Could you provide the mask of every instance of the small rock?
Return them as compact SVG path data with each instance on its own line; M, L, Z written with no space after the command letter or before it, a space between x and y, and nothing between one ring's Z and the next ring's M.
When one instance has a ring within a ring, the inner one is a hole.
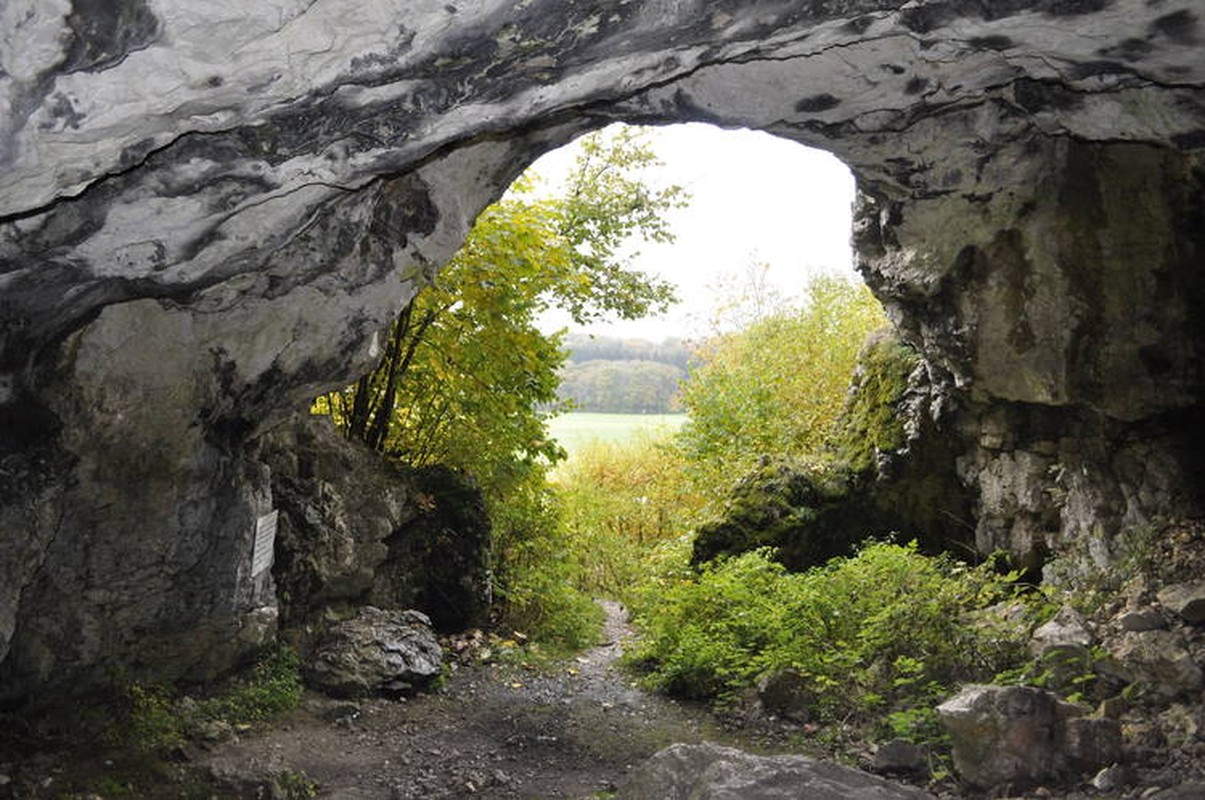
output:
M1158 591L1157 596L1163 606L1179 616L1188 624L1197 625L1205 622L1205 581L1193 583L1185 583L1169 585Z
M1149 797L1153 800L1205 800L1205 782L1193 782L1183 784L1179 786L1160 790L1148 795L1144 793L1144 797Z
M1094 644L1094 637L1087 627L1086 621L1082 615L1071 607L1065 606L1052 619L1034 631L1030 648L1037 657L1045 657L1056 651L1082 651Z
M925 752L920 746L906 740L896 739L880 745L876 750L873 761L873 770L880 772L919 772L925 765Z
M1134 632L1163 629L1165 625L1162 617L1156 610L1149 608L1129 609L1124 611L1115 618L1116 623L1123 631Z
M1119 765L1113 765L1100 770L1091 780L1089 784L1099 791L1108 792L1120 790L1128 781L1128 774L1126 769Z

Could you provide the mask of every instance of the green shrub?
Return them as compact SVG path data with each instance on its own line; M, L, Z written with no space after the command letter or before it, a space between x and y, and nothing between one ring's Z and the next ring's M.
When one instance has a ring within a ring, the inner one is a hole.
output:
M122 722L113 727L110 737L113 743L129 748L136 753L149 756L165 754L184 745L192 731L209 722L246 723L270 719L297 707L303 692L299 657L292 648L281 647L266 653L246 672L228 680L203 699L182 696L168 687L131 684L125 688L125 707Z
M816 715L823 718L889 714L929 705L957 681L990 677L1023 657L1023 631L968 624L968 613L998 599L1007 589L1005 579L984 568L968 568L948 558L922 556L913 545L869 543L854 557L838 559L804 573L790 574L763 549L707 565L698 576L667 583L645 592L638 602L636 621L644 637L630 657L653 685L684 696L724 699L754 684L761 675L785 669L795 670L812 685Z
M281 647L261 658L246 675L234 679L219 693L198 703L198 714L205 719L246 723L270 718L296 708L302 696L303 684L300 674L300 658L292 648Z
M502 628L520 632L533 641L564 651L577 650L597 643L604 612L579 587L582 583L579 563L571 554L571 546L554 493L544 486L542 473L537 480L515 488L502 503L491 504L490 514L494 528L495 598L501 613Z
M661 543L679 537L694 526L703 501L692 491L679 453L662 439L644 435L622 443L596 443L580 448L569 462L555 472L555 488L582 592L629 601L631 590L647 575L646 556Z

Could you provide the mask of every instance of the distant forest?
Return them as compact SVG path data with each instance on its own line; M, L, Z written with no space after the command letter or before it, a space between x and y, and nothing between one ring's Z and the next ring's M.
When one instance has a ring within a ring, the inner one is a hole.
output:
M691 351L686 342L669 338L659 343L636 339L623 339L572 334L566 338L565 345L570 357L560 372L561 383L559 393L561 399L572 401L577 410L593 412L654 414L681 411L678 399L680 384L687 376L687 367L691 359Z

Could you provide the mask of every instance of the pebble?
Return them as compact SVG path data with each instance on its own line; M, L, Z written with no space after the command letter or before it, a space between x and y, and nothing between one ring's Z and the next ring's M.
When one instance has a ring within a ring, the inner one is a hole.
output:
M1103 769L1094 776L1090 782L1093 787L1100 791L1116 791L1125 785L1127 776L1124 768L1118 765L1114 765Z

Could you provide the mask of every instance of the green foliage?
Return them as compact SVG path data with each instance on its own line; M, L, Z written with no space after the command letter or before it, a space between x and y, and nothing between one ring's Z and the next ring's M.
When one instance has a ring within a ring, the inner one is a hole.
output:
M647 574L646 558L651 550L666 540L678 538L694 526L704 502L693 491L677 452L660 436L644 434L620 443L599 442L579 448L572 459L556 472L555 483L578 572L579 586L586 592L628 601L631 591Z
M674 338L666 338L659 342L633 338L619 338L579 333L569 333L563 341L570 360L579 363L594 361L649 361L678 367L685 371L693 359L693 349L687 342Z
M300 658L292 648L280 647L259 660L249 672L232 680L217 694L199 702L198 713L202 718L242 723L254 722L272 718L296 708L303 694L303 685L300 673Z
M495 534L494 543L498 599L503 610L502 623L506 629L517 631L538 642L542 642L559 651L572 651L594 644L597 640L603 617L601 610L580 587L584 582L554 493L546 486L541 475L511 489L505 504L499 505L492 513Z
M127 720L112 732L116 742L142 754L156 754L167 753L181 747L186 741L185 730L181 719L176 710L171 692L162 687L150 687L135 683L126 687Z
M274 788L272 795L283 800L305 800L316 797L318 793L318 784L314 781L303 771L286 770L276 775L273 780Z
M1021 657L1025 635L1021 628L1010 632L1012 643L999 641L1006 632L966 624L968 614L1007 593L1007 582L987 568L968 568L948 558L924 557L912 546L870 542L855 557L839 559L804 573L789 573L763 549L707 565L697 576L651 586L637 604L636 622L645 636L630 658L648 672L649 683L684 696L722 698L752 685L761 675L788 668L803 676L813 688L816 716L831 719L872 715L892 719L897 726L923 722L918 712L892 718L890 714L926 707L956 682L992 676Z
M679 367L658 362L637 360L615 361L594 360L580 363L570 361L562 368L559 395L575 408L585 411L650 414L671 412L678 409L677 397L686 373Z
M134 683L126 687L124 720L111 731L114 742L143 755L162 755L181 747L192 733L208 723L240 724L267 720L296 708L303 693L299 657L293 649L281 647L263 655L246 673L234 677L201 700L181 696L167 687L152 687Z
M482 488L495 529L497 593L509 624L565 645L586 641L587 619L596 617L592 603L575 591L563 533L543 486L545 471L565 454L547 432L546 419L557 406L558 371L565 359L561 335L540 332L537 318L552 307L564 310L579 324L611 315L630 320L664 308L674 299L670 285L630 268L620 250L633 238L662 242L672 239L664 214L685 202L680 187L652 188L641 181L639 171L657 160L636 129L620 127L584 137L574 172L556 197L536 196L531 176L520 178L505 198L480 214L463 247L432 284L423 289L395 321L381 366L355 385L317 399L314 411L332 415L348 434L412 467L440 463L472 475Z
M739 331L718 337L701 350L701 365L694 369L683 391L683 402L691 418L681 435L682 446L705 487L722 486L730 477L747 471L763 454L795 457L818 453L835 435L858 354L868 334L885 324L884 312L866 287L835 278L819 278L810 285L808 301L802 309L770 315Z
M681 409L677 399L691 359L691 349L682 341L671 339L656 343L638 339L596 338L579 334L567 336L564 343L569 358L561 370L559 396L578 410L611 413L666 413Z

